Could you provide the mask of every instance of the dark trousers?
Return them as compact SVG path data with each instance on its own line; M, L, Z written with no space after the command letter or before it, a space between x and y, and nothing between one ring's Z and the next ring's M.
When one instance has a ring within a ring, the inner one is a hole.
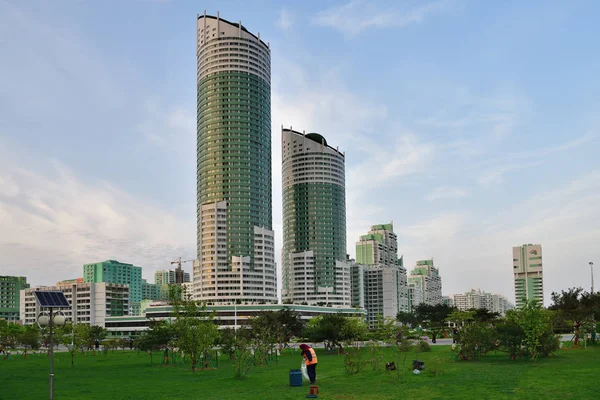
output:
M317 364L310 364L312 365L307 365L307 373L309 377L311 383L315 383L316 379L316 368Z

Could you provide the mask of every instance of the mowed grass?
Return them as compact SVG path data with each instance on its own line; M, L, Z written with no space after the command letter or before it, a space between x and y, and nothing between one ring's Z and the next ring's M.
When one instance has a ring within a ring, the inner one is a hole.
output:
M595 398L600 391L600 347L561 350L560 355L540 360L534 365L525 360L510 361L504 353L491 353L477 361L452 361L450 348L446 346L434 346L431 352L408 355L403 379L398 379L395 372L373 371L369 364L358 374L349 376L345 373L344 356L325 354L320 351L317 373L320 399L396 399L400 398L431 399L578 399ZM307 382L301 387L289 387L289 370L300 368L301 356L290 351L283 354L278 365L273 364L253 368L245 380L234 380L232 364L222 358L217 369L191 372L185 364L178 362L177 366L160 366L160 354L155 354L152 366L148 354L118 350L105 355L77 355L75 368L70 367L70 356L66 353L57 353L55 357L55 396L57 400L82 399L303 399L309 390ZM42 399L48 397L48 356L37 355L26 358L14 357L10 360L0 360L0 399ZM415 358L424 361L426 369L421 375L413 375L409 368ZM429 372L435 365L442 374L436 376ZM391 353L386 352L385 361L392 361Z

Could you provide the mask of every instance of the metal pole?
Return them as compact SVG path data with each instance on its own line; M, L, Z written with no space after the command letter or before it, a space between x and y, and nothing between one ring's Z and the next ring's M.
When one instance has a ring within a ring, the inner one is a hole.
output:
M594 286L593 269L593 262L589 262L591 273L591 294L595 293L594 292Z
M50 337L50 396L50 400L54 400L53 393L53 376L54 378L53 369L53 311L51 307L50 309L49 333Z

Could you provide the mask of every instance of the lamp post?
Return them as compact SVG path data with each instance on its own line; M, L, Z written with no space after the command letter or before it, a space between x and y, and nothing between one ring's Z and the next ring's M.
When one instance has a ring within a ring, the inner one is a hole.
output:
M50 400L54 400L53 393L53 380L54 376L53 369L53 326L63 326L66 320L64 315L60 310L54 313L51 307L49 313L45 312L40 313L37 320L40 327L49 326L49 339L50 353L49 351L50 359L50 375L49 373L50 381L49 379Z
M595 293L594 292L594 286L593 269L593 262L589 262L591 274L591 294Z

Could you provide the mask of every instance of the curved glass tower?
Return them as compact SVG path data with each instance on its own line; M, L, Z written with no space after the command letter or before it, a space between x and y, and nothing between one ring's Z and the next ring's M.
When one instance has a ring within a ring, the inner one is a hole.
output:
M266 44L239 23L233 23L221 18L204 14L197 17L197 148L198 260L194 267L194 294L196 299L212 303L251 302L277 302L277 295L272 224L270 48Z
M324 137L316 133L305 134L288 129L282 129L283 189L283 241L282 258L283 274L282 297L284 302L318 304L328 304L334 306L350 306L350 268L346 261L346 217L345 194L345 158L343 153L328 145Z

